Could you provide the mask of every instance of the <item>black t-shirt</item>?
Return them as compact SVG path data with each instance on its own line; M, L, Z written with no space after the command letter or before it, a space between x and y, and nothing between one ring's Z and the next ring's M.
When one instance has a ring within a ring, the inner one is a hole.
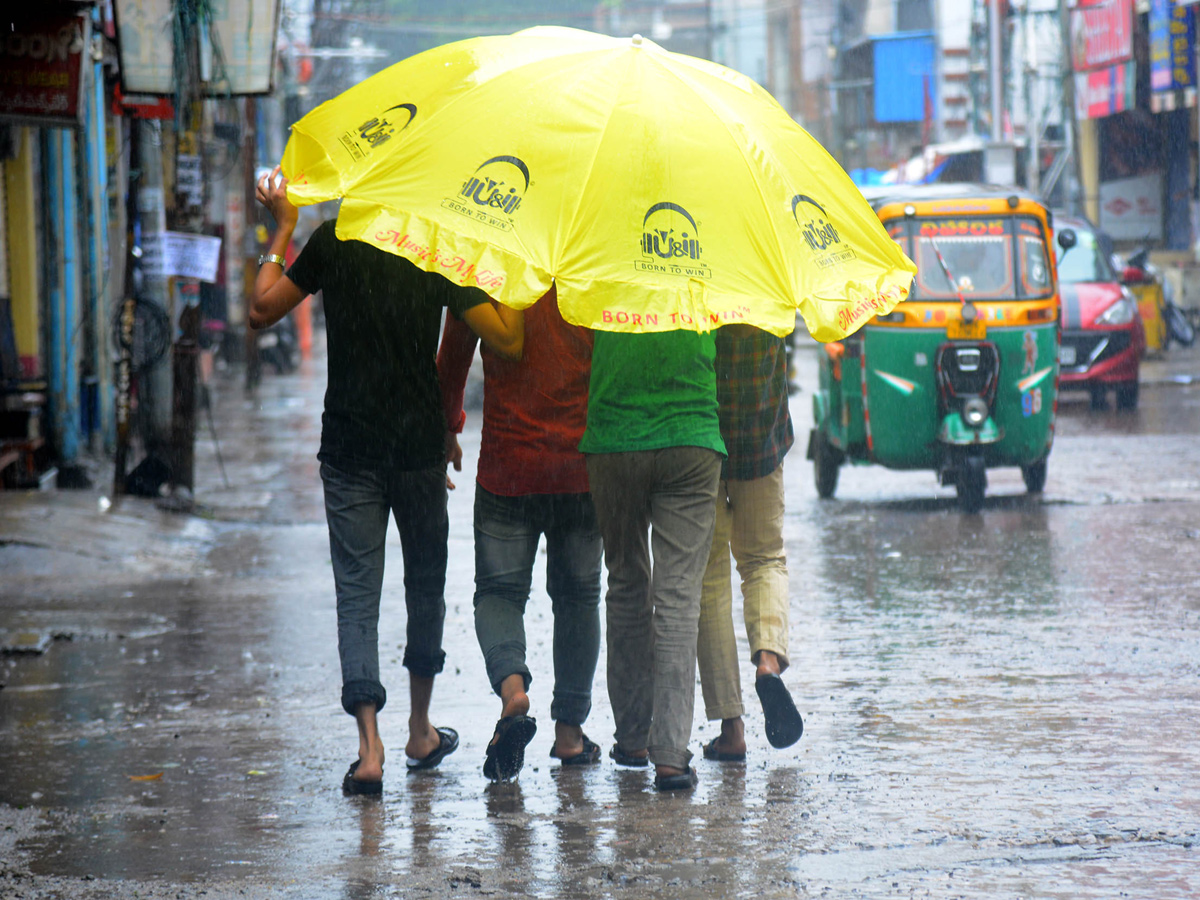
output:
M445 424L435 364L442 306L457 316L488 299L482 289L458 287L441 275L424 272L406 259L359 241L337 239L332 219L318 227L286 275L306 293L323 292L328 354L328 381L322 421L320 460L339 466L380 466L408 470L432 467L444 461Z

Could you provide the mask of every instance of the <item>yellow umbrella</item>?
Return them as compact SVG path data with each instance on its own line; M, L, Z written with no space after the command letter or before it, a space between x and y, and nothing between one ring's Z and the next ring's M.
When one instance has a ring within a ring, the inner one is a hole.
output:
M540 27L505 36L476 38L445 45L397 63L321 106L295 124L282 163L292 201L302 205L341 197L337 236L369 242L519 309L531 305L555 282L565 319L588 328L634 332L713 328L729 322L745 322L781 335L792 329L798 307L810 332L821 341L841 338L906 297L915 267L886 234L868 204L836 162L754 81L714 63L666 51L646 39L615 39L575 29Z

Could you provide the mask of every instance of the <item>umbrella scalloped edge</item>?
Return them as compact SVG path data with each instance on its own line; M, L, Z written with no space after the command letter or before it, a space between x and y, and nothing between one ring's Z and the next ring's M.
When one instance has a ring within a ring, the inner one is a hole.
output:
M481 289L494 299L517 310L529 307L548 291L552 283L549 273L512 253L441 227L436 221L401 210L385 210L375 204L347 198L343 201L337 222L337 236L341 239L359 240L405 258L423 270L442 275L456 285Z
M909 295L913 272L901 269L891 271L881 276L875 287L853 282L847 284L844 293L838 296L808 298L799 305L799 310L812 337L822 343L840 340L857 331L872 318L888 314Z

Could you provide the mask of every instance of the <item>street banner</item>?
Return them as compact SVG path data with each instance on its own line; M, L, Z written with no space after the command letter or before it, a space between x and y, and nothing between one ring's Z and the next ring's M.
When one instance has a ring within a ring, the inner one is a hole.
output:
M68 13L32 13L16 14L4 24L10 26L0 34L0 123L77 127L81 124L84 85L83 66L89 45L90 25L86 18Z
M1148 19L1150 36L1150 76L1151 90L1157 93L1196 87L1196 66L1194 53L1195 35L1195 16L1192 8L1179 5L1171 0L1151 0Z
M1100 228L1116 240L1143 241L1156 241L1161 239L1163 234L1163 173L1155 172L1099 184Z

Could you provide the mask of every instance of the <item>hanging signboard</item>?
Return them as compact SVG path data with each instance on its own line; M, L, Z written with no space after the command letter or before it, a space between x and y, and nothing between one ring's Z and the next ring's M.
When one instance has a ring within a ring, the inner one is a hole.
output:
M211 4L212 29L197 35L201 57L201 77L205 92L211 96L266 94L272 90L273 80L279 0L223 0ZM165 95L175 93L173 66L175 31L173 24L174 0L113 0L117 31L122 87L126 94Z
M1071 29L1071 44L1074 67L1077 72L1096 69L1132 59L1133 15L1134 0L1079 0L1070 15Z
M114 0L114 4L122 89L127 94L163 95L173 93L173 43L172 0Z
M1145 241L1157 241L1163 238L1163 177L1161 173L1156 172L1099 184L1099 226L1115 240Z
M1081 119L1100 118L1135 108L1135 66L1133 62L1125 62L1117 65L1094 71L1077 73L1075 77L1075 96L1077 117Z
M226 0L220 4L215 4L212 39L205 53L211 55L211 71L205 73L211 95L235 94L242 95L271 93L273 82L279 0Z
M86 18L68 13L27 13L14 16L8 23L9 28L0 33L0 122L77 127L81 122L84 83L83 68L90 41L90 26Z
M1171 0L1151 0L1148 18L1150 37L1150 69L1151 91L1164 92L1196 87L1196 65L1193 49L1195 42L1195 19L1193 8L1178 5Z

